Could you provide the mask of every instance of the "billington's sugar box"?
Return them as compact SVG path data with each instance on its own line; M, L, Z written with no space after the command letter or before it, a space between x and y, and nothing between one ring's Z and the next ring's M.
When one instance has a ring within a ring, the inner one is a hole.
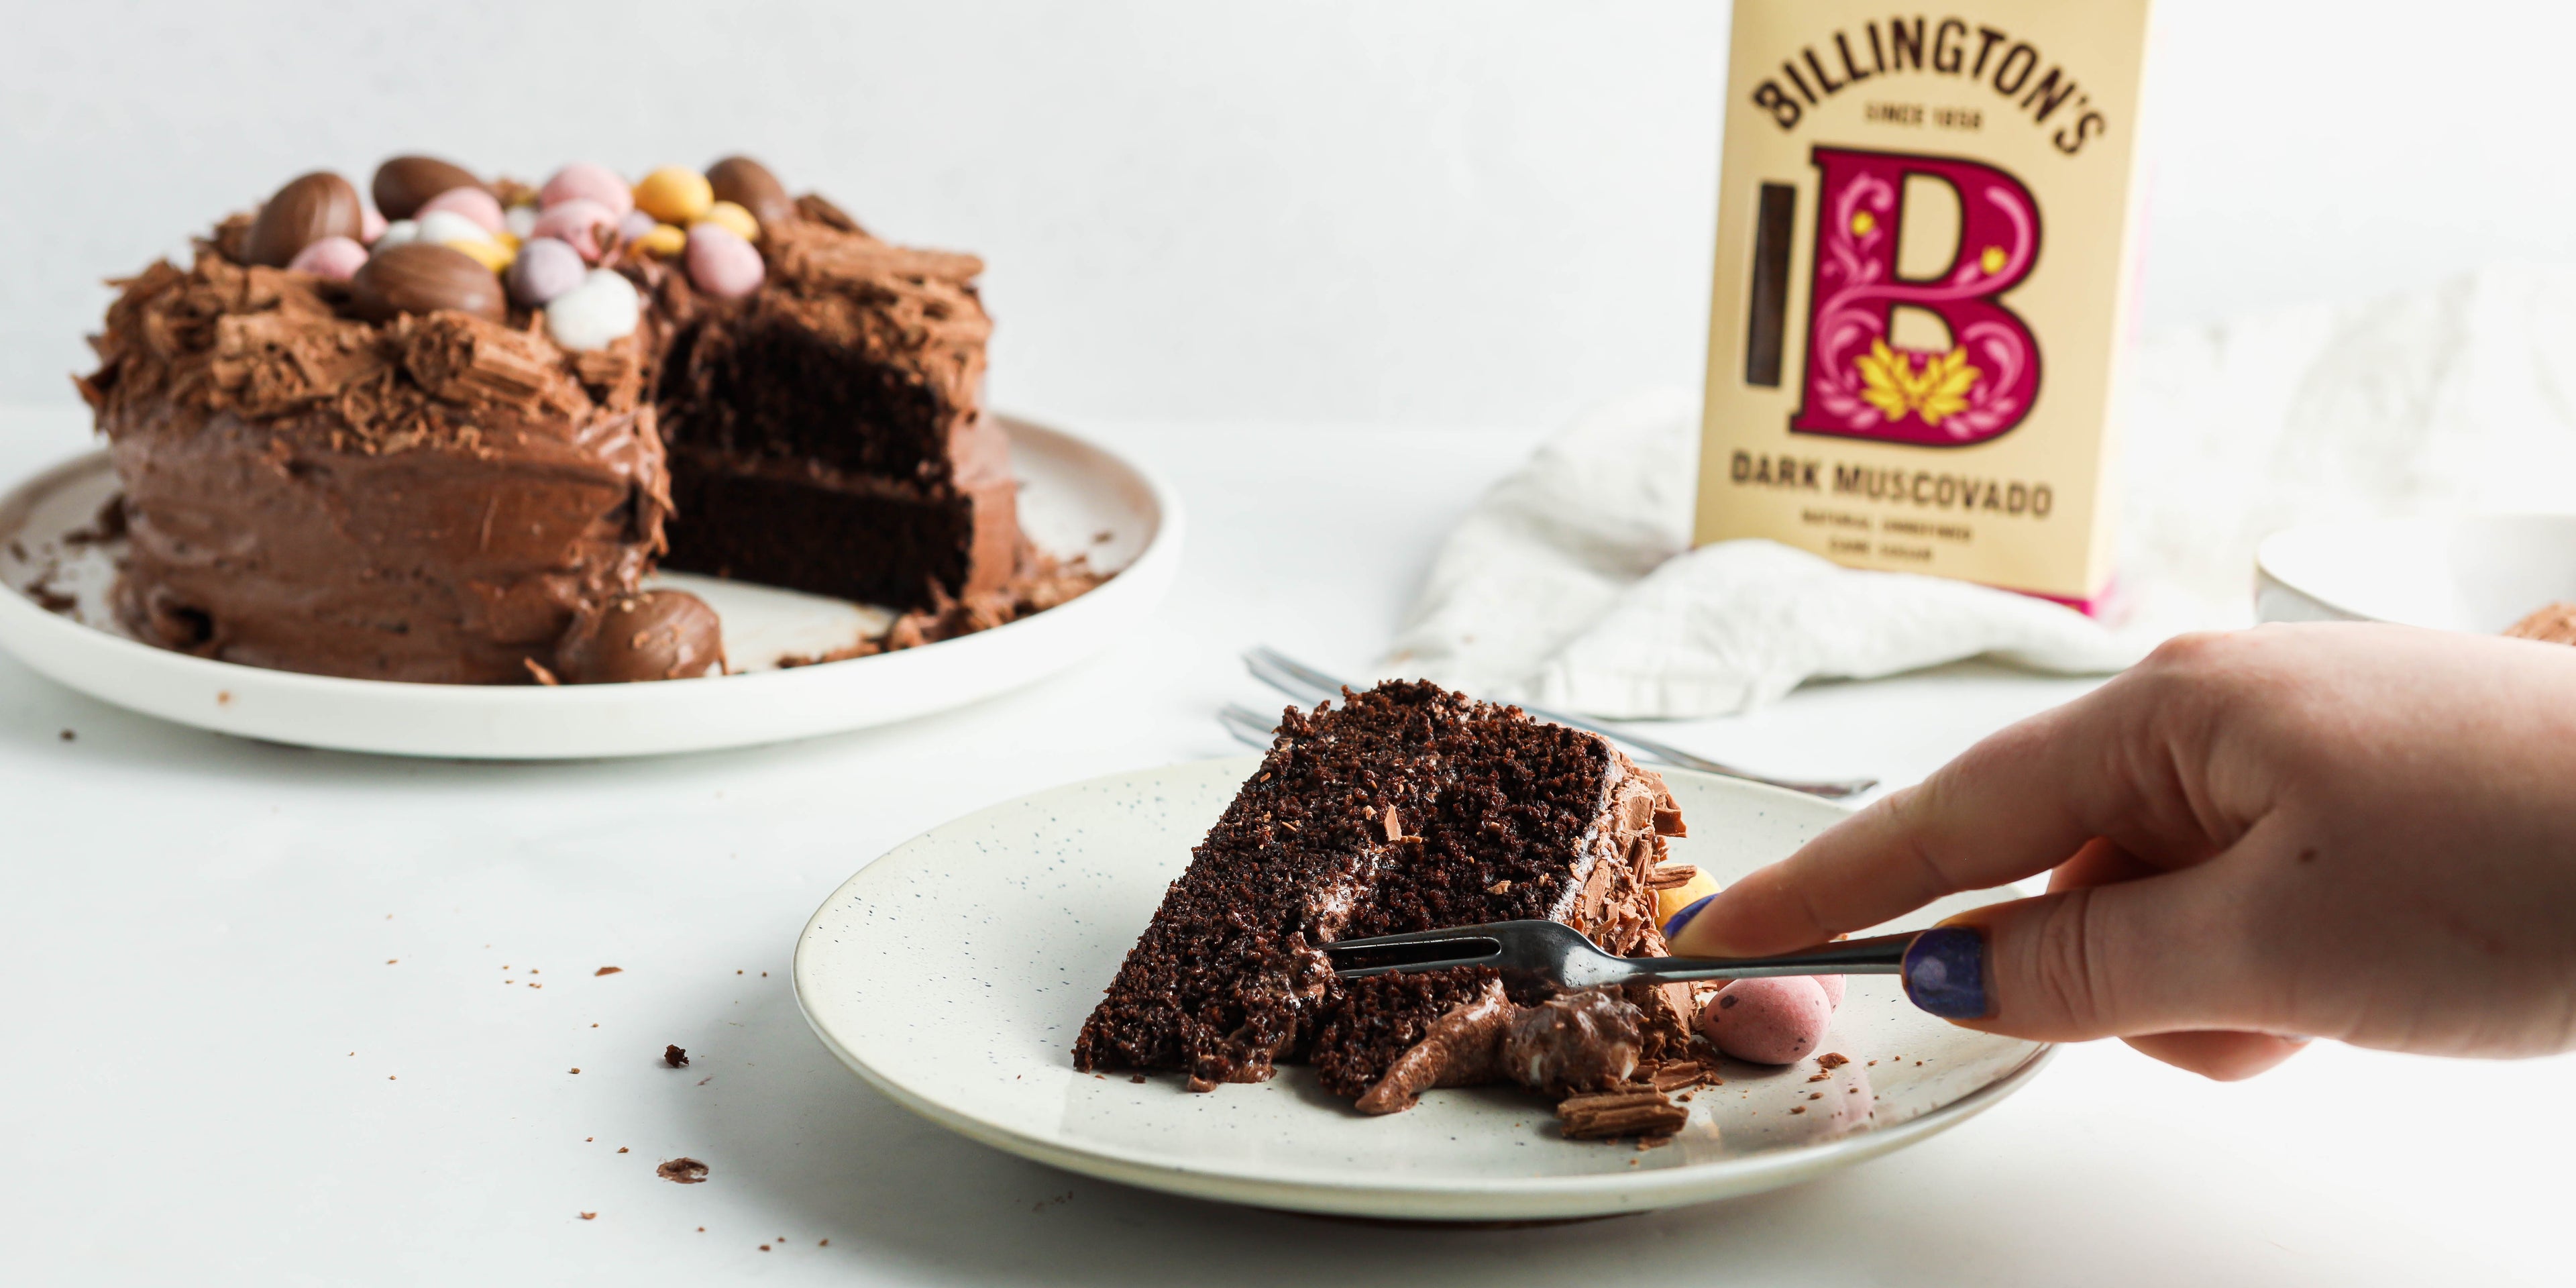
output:
M2147 0L2006 0L1908 15L1862 0L1738 0L1735 8L1716 247L1697 541L1766 536L1857 567L1931 572L2093 605L2106 587L2112 528L2110 398L2131 273L2136 117L2149 7Z

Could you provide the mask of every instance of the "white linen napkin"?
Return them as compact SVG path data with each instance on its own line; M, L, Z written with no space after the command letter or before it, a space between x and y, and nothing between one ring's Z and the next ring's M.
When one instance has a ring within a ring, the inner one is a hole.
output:
M2111 673L2177 630L2249 623L2253 546L2268 532L2313 518L2505 509L2567 509L2576 450L2576 268L2502 264L2424 289L2355 304L2303 307L2146 339L2132 353L2125 389L2121 581L2134 613L2118 631L2056 604L1990 588L1910 574L1855 571L1769 541L1687 547L1698 444L1697 396L1675 390L1642 394L1602 409L1557 436L1484 495L1447 539L1380 670L1430 678L1488 698L1535 702L1613 718L1702 717L1752 710L1815 678L1871 678L1979 655L2057 674Z

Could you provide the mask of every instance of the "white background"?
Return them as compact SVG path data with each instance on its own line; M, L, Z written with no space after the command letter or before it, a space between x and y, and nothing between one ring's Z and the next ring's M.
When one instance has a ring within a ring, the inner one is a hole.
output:
M635 170L750 150L896 239L979 251L998 318L993 391L1000 405L1052 415L1536 427L1638 385L1698 382L1728 7L1713 0L1573 4L1466 0L1322 0L1290 5L1165 1L542 5L11 3L0 7L0 211L0 403L65 403L112 274L129 272L301 171L327 165L361 180L386 153L422 149L533 178L573 156ZM2149 325L2204 322L2247 307L2376 292L2500 257L2559 257L2576 191L2561 124L2576 5L2166 0L2154 79L2157 150L2142 307Z

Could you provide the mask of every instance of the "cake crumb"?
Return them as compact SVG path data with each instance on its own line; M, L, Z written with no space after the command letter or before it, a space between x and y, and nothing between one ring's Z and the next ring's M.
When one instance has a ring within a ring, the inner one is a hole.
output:
M676 1068L685 1067L691 1062L685 1049L675 1044L667 1044L662 1059L667 1067Z
M605 965L595 969L594 977L609 975L622 972L623 968L612 965Z
M1145 1084L1148 1080L1143 1074L1131 1074L1129 1081L1136 1084Z
M60 729L59 737L62 742L71 742L76 741L77 736L75 731L69 728Z
M620 1154L624 1154L630 1152L629 1147L620 1147L615 1151Z
M1834 1069L1850 1063L1849 1057L1837 1052L1829 1052L1817 1058L1819 1066L1828 1070Z
M710 1169L704 1162L686 1156L661 1162L657 1168L657 1176L675 1183L686 1184L703 1183L708 1177Z
M1792 1106L1789 1112L1794 1115L1806 1113L1806 1108L1804 1105Z
M574 1075L578 1075L582 1070L578 1067L573 1067L568 1071Z
M594 1220L598 1214L594 1211L584 1211L579 1213L579 1219L586 1221Z

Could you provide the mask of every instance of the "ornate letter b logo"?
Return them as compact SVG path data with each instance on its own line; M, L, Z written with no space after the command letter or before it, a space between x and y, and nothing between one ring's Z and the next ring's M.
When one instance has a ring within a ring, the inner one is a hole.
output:
M2039 215L2031 192L2005 171L1978 162L1818 146L1811 157L1821 176L1803 404L1791 417L1792 431L1937 446L1961 446L2000 437L2027 417L2038 390L2040 356L2033 332L1998 298L2030 274L2039 247ZM1960 236L1947 270L1927 280L1897 278L1897 251L1908 175L1930 176L1951 185L1960 200ZM1896 348L1888 337L1899 305L1937 315L1952 337L1947 352Z

